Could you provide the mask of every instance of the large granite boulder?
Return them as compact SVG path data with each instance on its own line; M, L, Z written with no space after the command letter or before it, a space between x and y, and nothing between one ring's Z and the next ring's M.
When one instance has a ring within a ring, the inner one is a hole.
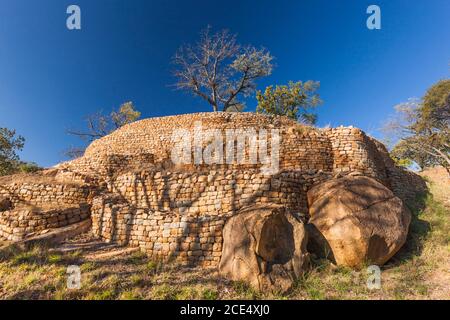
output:
M286 292L291 288L293 283L302 273L309 259L307 251L307 237L303 223L281 206L269 204L252 206L240 210L238 214L232 217L226 222L223 232L223 249L219 269L222 275L234 281L244 281L248 283L254 288L261 291Z
M353 267L360 267L366 263L381 265L388 261L402 246L406 239L411 218L410 212L400 199L393 194L387 187L372 178L361 176L346 176L346 177L330 180L315 186L308 191L308 199L310 218L307 228L311 239L310 246L315 252L319 251L326 254L338 265Z

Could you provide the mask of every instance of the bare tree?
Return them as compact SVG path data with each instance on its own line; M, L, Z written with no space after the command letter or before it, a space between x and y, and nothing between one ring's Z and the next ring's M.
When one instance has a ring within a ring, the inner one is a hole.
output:
M237 43L236 35L230 34L226 29L211 35L211 28L208 27L200 33L200 41L193 46L191 45L182 46L173 57L173 62L177 67L174 73L178 80L175 85L176 89L186 90L200 97L209 103L215 112L221 110L225 111L240 110L244 107L243 102L239 101L239 96L247 97L255 91L256 87L255 80L271 74L273 67L272 63L273 57L266 49L258 49L250 45L244 46Z
M126 102L121 105L118 111L112 111L109 115L105 115L100 112L90 115L86 117L87 130L83 131L75 130L67 130L68 134L77 136L86 141L89 142L107 135L113 131L121 127L126 124L136 121L140 117L141 113L139 111L135 110L132 102Z
M79 147L74 147L72 146L65 150L64 150L62 154L69 159L75 159L83 156L85 151L85 148Z
M83 141L91 142L97 139L107 135L110 131L110 120L108 115L105 115L98 111L97 113L86 116L85 120L87 128L87 130L70 130L72 129L66 130L68 134L80 137Z
M107 135L113 131L125 125L135 121L141 116L141 113L135 109L132 102L126 102L121 105L118 111L112 111L108 116L100 112L86 116L86 120L87 130L67 130L68 134L76 136L88 143ZM76 158L82 156L85 148L77 147L72 147L64 151L64 155L70 159Z

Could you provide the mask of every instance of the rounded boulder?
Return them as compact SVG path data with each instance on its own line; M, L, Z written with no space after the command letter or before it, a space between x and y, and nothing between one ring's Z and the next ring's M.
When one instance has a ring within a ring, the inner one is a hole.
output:
M312 187L307 193L310 218L307 229L311 238L311 247L316 253L325 254L338 265L352 267L360 267L367 263L381 265L385 263L402 247L406 240L411 219L411 215L408 209L399 198L394 195L392 191L375 179L363 176L348 176L341 178L333 179Z
M309 256L307 252L307 237L303 223L282 206L265 204L244 208L226 222L223 232L223 250L219 268L220 274L231 280L247 282L254 288L260 291L285 292L291 288L294 282L302 273L306 264L309 260Z

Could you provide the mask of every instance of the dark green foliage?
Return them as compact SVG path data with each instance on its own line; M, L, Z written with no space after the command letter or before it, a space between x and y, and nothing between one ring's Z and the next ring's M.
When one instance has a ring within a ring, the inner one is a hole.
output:
M400 141L392 149L392 155L399 159L410 160L415 162L423 168L430 166L441 165L450 173L450 79L440 81L427 90L423 98L419 101L413 100L401 104L396 107L399 117L388 123L386 129L396 134Z
M15 130L11 130L7 128L0 128L0 176L14 173L17 169L17 162L19 158L16 152L22 150L25 140L21 135L17 136Z
M320 86L319 82L310 81L302 82L300 81L295 83L291 81L288 85L277 85L275 88L272 86L267 87L264 93L258 91L256 96L258 103L257 112L273 115L279 115L286 116L296 121L312 125L316 123L317 119L317 115L310 111L321 103L320 97L316 92Z

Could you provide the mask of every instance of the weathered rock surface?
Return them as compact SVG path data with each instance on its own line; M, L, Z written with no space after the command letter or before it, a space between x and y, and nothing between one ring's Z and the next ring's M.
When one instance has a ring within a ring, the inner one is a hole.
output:
M309 258L306 248L307 244L307 237L303 223L287 211L281 206L267 204L269 205L258 205L242 209L239 213L228 220L223 231L223 249L219 269L220 273L230 279L236 281L241 280L245 281L258 290L265 291L269 290L285 292L290 289L294 281L302 272Z
M311 217L307 228L312 239L310 248L318 249L327 255L339 265L353 267L361 266L366 262L381 265L388 261L402 246L406 239L411 218L410 212L400 199L393 194L390 190L374 179L362 176L348 176L328 181L315 186L309 190L307 194Z
M8 210L12 207L12 203L11 203L10 199L4 197L0 197L0 211L4 211Z

